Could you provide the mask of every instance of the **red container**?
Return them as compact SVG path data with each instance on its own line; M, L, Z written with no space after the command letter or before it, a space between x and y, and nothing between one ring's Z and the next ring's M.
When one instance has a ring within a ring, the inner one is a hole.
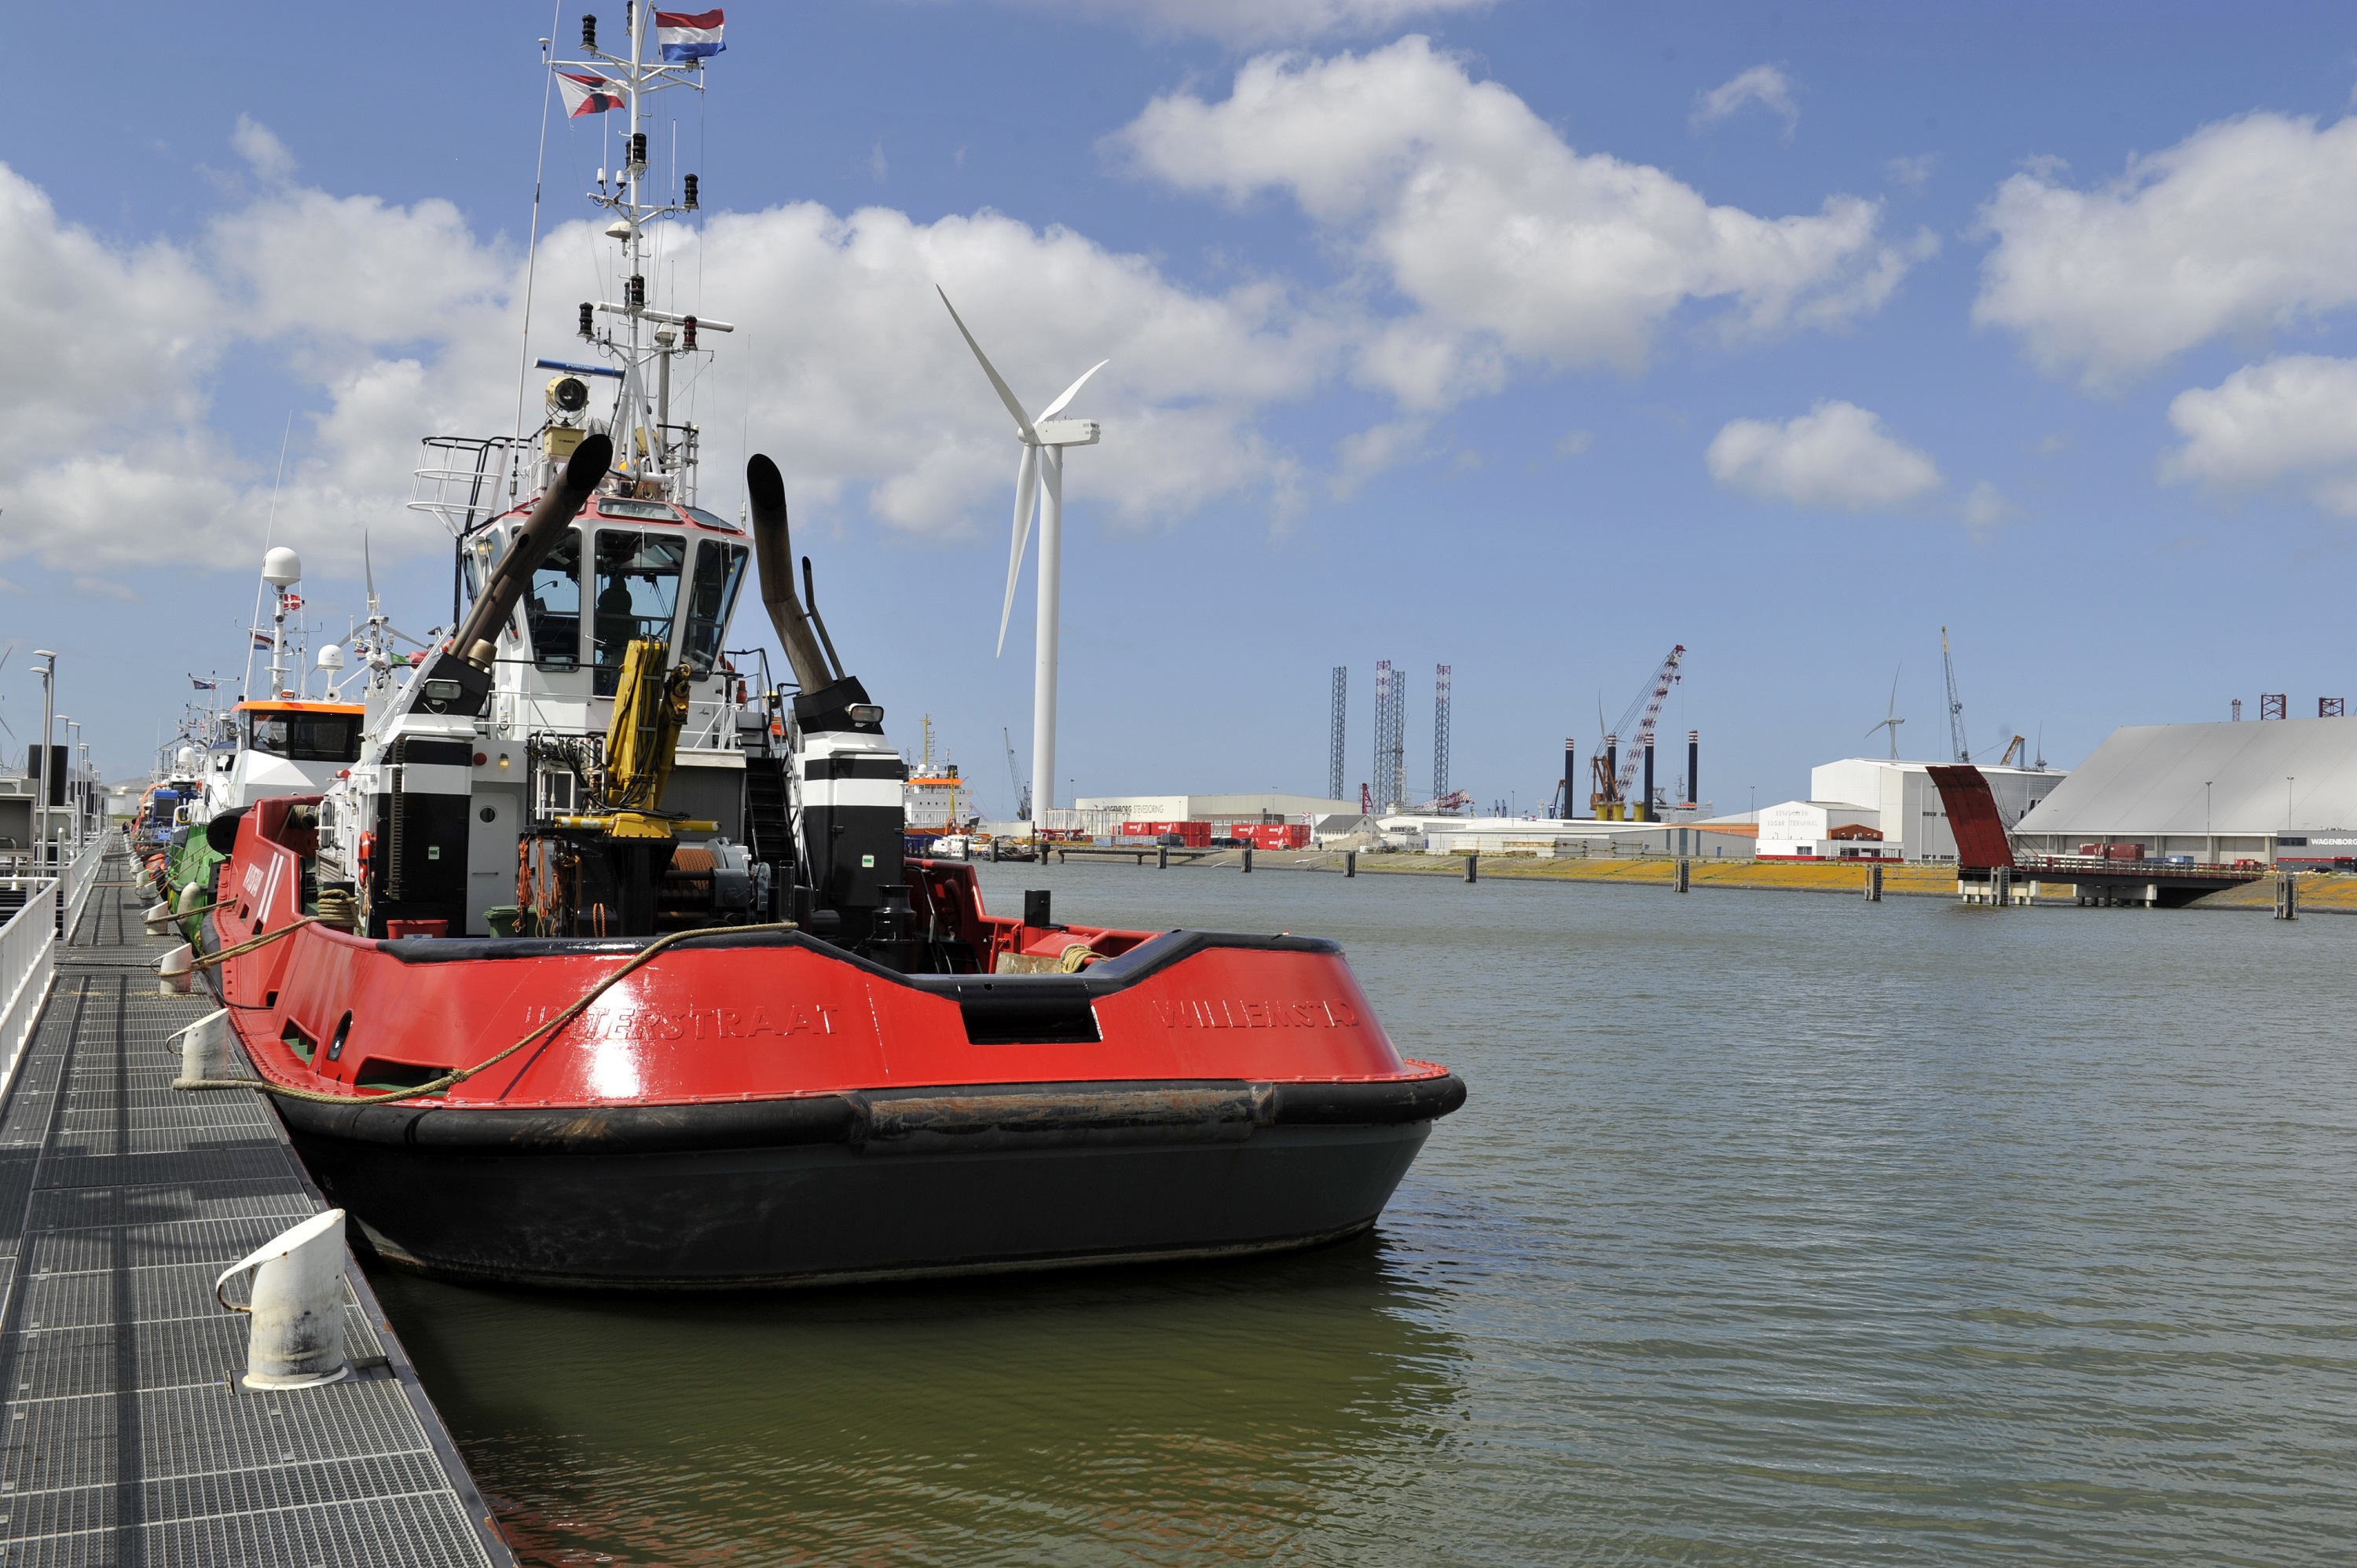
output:
M2139 862L2144 858L2144 847L2137 844L2112 844L2105 848L2105 858L2113 861Z
M389 940L421 937L429 938L442 938L447 935L447 920L441 918L404 920L388 920L386 928Z

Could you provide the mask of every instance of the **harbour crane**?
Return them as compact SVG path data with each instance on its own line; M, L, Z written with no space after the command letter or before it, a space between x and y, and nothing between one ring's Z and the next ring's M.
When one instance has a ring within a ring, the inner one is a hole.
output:
M1618 726L1600 735L1598 750L1592 764L1597 786L1591 797L1591 811L1599 816L1622 817L1645 749L1655 734L1659 714L1672 687L1681 679L1680 669L1686 649L1675 644L1623 714ZM1644 820L1652 820L1653 803L1650 799L1639 802ZM1616 754L1617 742L1625 735L1631 743L1625 755Z
M1945 671L1948 706L1951 717L1953 761L1959 765L1970 763L1970 758L1962 715L1963 705L1958 694L1946 627L1942 627L1943 665Z
M1016 821L1030 822L1030 795L1020 778L1009 730L1003 726L1002 735L1006 746L1011 786L1017 800Z

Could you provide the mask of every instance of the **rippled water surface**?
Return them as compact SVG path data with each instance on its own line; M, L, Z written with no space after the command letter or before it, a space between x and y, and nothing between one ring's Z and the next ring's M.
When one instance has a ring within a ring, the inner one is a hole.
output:
M1373 876L1013 865L984 868L994 908L1046 885L1064 918L1336 936L1403 1049L1450 1062L1472 1085L1469 1107L1439 1126L1373 1238L1296 1259L937 1287L657 1301L507 1294L381 1275L380 1286L447 1421L530 1563L1194 1563L1215 1557L1320 1563L2128 1561L2307 1563L2349 1556L2357 1530L2357 1080L2348 1030L2357 919L2197 911L1963 910L1943 901Z

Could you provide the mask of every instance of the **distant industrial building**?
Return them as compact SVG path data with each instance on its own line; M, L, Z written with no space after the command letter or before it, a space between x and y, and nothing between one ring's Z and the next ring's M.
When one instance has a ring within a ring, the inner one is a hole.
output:
M2014 828L2016 844L2029 853L2073 854L2088 845L2136 845L2150 858L2186 856L2203 864L2247 859L2273 863L2326 863L2357 856L2357 719L2322 718L2262 722L2135 726L2118 729Z
M1388 846L1443 854L1529 855L1543 858L1664 855L1708 858L1749 858L1753 852L1752 831L1748 822L1712 822L1691 811L1655 822L1587 818L1558 819L1406 815L1383 817L1376 826Z
M1886 840L1877 810L1839 800L1787 801L1766 809L1759 814L1757 845L1758 858L1808 860L1853 859L1903 859L1900 843Z
M1766 859L1891 859L1938 864L1955 860L1956 847L1940 796L1924 762L1848 757L1813 768L1810 798L1761 808L1758 814L1758 854ZM1978 769L1989 781L2000 812L2007 822L2019 821L2071 776L2063 769L1984 766Z
M1207 821L1217 824L1242 822L1284 821L1297 822L1315 815L1360 814L1357 801L1272 791L1253 793L1150 795L1077 798L1074 809L1083 812L1114 813L1117 820Z

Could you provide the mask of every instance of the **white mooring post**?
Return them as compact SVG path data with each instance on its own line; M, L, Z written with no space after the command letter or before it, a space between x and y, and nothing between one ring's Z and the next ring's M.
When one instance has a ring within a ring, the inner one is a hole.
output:
M193 969L193 950L188 944L183 943L171 950L156 961L159 979L159 993L166 995L185 995L190 992Z
M242 1381L251 1390L281 1390L308 1387L337 1381L351 1370L345 1354L345 1210L325 1210L285 1232L225 1272L216 1283L216 1299L225 1309L252 1315L248 1370ZM221 1291L231 1279L249 1270L255 1271L249 1304L229 1302Z
M1679 895L1689 892L1691 864L1690 859L1681 858L1676 861L1674 889ZM1679 830L1682 837L1685 830Z
M1865 869L1863 897L1865 901L1878 902L1883 900L1883 866L1878 864L1870 864Z
M179 1032L181 1046L180 1082L195 1083L210 1077L209 1065L213 1060L226 1058L231 1035L227 1008L218 1009Z

